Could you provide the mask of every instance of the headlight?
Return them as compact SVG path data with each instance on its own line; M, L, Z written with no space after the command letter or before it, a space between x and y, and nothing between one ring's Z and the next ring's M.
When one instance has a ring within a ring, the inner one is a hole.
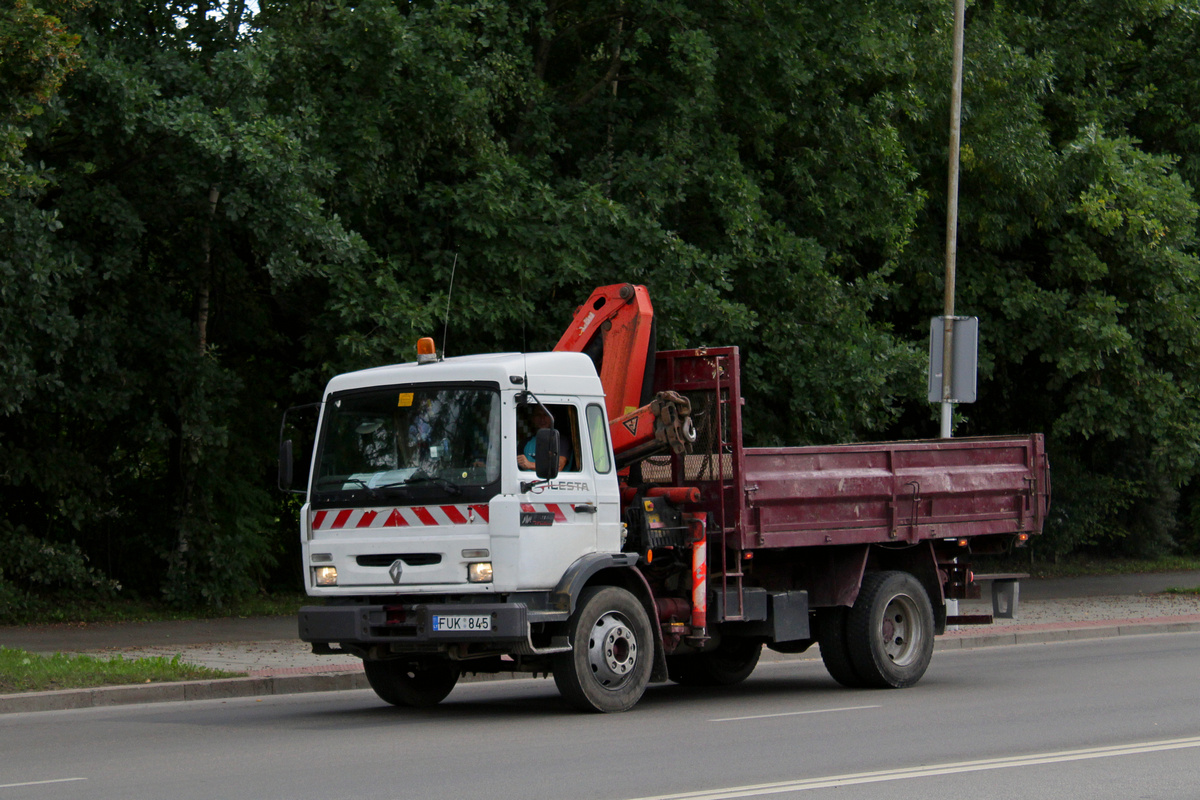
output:
M468 581L474 583L488 583L492 581L492 566L491 562L475 562L468 565Z
M314 568L315 585L320 586L337 586L337 571L336 567L328 566Z

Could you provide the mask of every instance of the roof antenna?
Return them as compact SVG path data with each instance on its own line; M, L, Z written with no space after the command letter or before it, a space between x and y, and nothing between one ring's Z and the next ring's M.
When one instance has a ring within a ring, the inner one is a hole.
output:
M443 346L442 357L445 358L447 354L447 335L449 315L457 262L458 254L455 253L452 269L444 322L443 337Z

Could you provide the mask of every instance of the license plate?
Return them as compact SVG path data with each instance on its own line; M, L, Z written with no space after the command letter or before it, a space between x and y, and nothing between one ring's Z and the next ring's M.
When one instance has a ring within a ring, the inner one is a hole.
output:
M491 615L432 615L432 627L434 631L442 632L453 631L491 631Z

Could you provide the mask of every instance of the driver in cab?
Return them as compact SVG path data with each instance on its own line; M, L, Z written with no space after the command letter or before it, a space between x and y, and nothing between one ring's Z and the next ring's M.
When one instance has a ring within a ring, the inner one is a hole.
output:
M535 470L536 440L537 431L552 426L553 420L547 409L539 405L534 405L531 409L529 420L533 432L517 457L518 467L522 470L531 471ZM559 471L563 471L571 460L572 449L569 437L560 437Z

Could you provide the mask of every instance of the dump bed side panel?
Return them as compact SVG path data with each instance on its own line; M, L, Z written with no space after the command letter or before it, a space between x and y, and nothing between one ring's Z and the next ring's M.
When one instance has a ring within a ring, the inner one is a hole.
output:
M739 536L742 548L901 542L914 542L925 539L1040 532L1046 509L1044 441L1040 435L1023 436L770 449L745 449L744 458L745 510Z

